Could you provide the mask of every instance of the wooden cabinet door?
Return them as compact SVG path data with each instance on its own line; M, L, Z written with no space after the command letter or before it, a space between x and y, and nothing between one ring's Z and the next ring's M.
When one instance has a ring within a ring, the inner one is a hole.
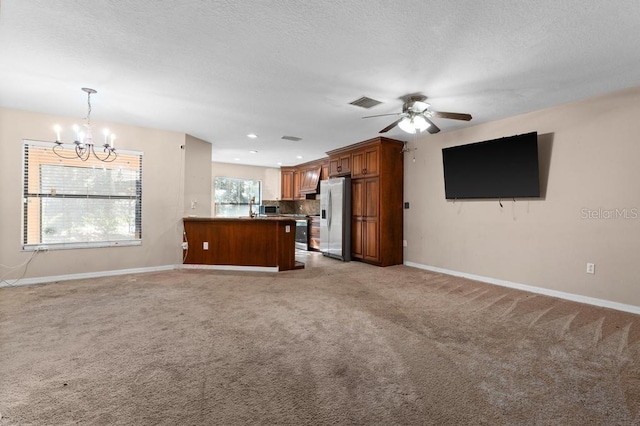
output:
M322 163L321 168L321 173L320 180L325 180L329 178L330 174L330 166L329 162L324 162L326 163Z
M293 174L293 199L296 200L301 198L300 187L301 189L302 178L303 176L300 170L295 170Z
M293 188L294 172L291 170L281 170L281 200L293 200Z
M365 163L364 151L354 152L351 156L351 160L352 178L364 177Z
M364 216L364 189L365 185L363 180L352 180L351 183L352 213L352 217L360 217Z
M367 218L373 218L377 219L379 216L380 199L379 196L379 178L370 178L364 180L363 193L364 205L363 216Z
M368 218L364 221L363 240L363 259L373 262L377 262L380 260L379 251L379 222L377 218Z
M351 257L355 259L364 259L364 227L365 223L360 216L359 218L352 218L351 229Z
M369 178L364 180L363 190L364 206L363 217L364 221L363 238L363 259L374 262L378 262L380 258L379 253L379 242L380 238L379 231L380 191L379 178Z
M364 151L365 175L368 177L378 176L379 170L379 154L380 150L378 146L368 148Z
M363 259L364 235L364 198L364 190L365 186L363 180L359 179L351 181L351 206L352 210L351 225L351 254L352 258L359 259Z
M340 156L340 173L343 175L350 175L351 171L350 163L351 161L351 154L347 154L345 155Z

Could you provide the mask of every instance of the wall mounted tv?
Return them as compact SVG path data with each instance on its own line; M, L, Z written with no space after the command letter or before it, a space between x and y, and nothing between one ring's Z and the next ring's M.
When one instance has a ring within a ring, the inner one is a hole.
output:
M443 157L445 191L446 199L501 198L532 197L540 197L538 162L537 131L530 133L465 145L446 148L442 149Z

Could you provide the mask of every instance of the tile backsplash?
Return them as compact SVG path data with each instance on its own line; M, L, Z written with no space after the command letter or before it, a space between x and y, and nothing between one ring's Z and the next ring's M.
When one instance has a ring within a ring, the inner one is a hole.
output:
M293 201L283 200L263 200L262 205L276 205L280 206L280 214L295 214L316 215L320 215L320 200L312 200L297 200Z

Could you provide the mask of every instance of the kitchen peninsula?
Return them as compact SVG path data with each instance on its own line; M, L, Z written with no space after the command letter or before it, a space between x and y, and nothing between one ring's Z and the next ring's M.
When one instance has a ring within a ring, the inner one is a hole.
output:
M288 217L283 217L236 218L184 217L185 240L188 244L188 249L184 250L185 258L183 264L188 265L211 265L212 268L266 271L283 271L304 268L303 264L295 261L295 219Z

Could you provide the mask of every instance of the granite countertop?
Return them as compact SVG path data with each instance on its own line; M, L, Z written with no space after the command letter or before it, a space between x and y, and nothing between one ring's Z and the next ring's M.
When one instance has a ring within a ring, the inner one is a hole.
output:
M238 217L211 217L189 216L182 219L185 221L225 221L229 222L240 221L287 221L291 222L297 220L293 217L277 216L259 216L252 218L248 216Z

